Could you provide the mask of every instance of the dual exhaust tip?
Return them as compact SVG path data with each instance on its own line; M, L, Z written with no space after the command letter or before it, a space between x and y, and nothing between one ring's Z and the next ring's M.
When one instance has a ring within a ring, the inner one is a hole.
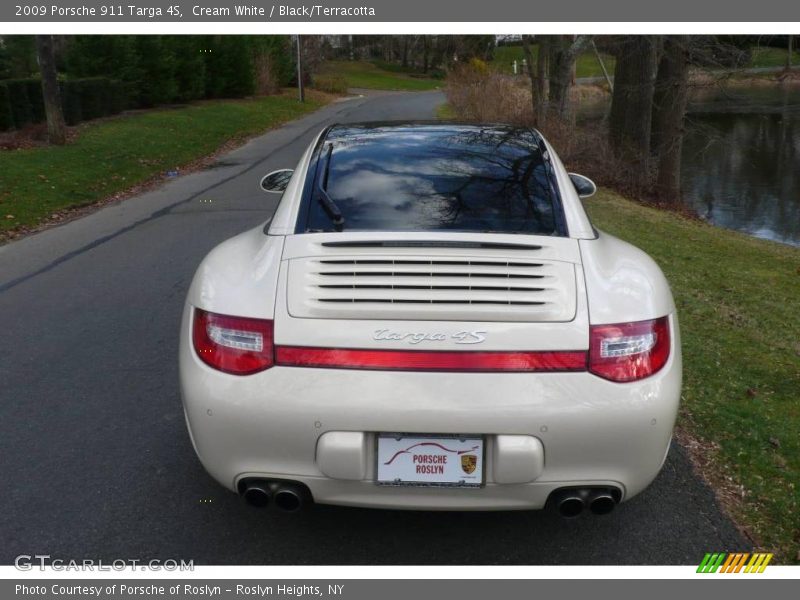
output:
M311 495L305 485L296 482L258 479L249 479L240 484L240 493L248 504L255 507L263 508L271 505L284 512L297 512L311 501ZM620 490L613 488L562 488L552 493L551 498L553 504L561 516L567 518L578 517L586 508L596 515L610 514L619 502L621 497Z
M271 505L284 512L296 512L302 509L310 500L310 494L305 486L295 482L252 479L240 484L240 493L248 504L255 507L263 508Z
M596 515L602 515L611 513L619 502L621 495L619 491L613 488L568 488L556 490L552 495L553 503L561 516L567 518L573 518L579 516L586 508Z

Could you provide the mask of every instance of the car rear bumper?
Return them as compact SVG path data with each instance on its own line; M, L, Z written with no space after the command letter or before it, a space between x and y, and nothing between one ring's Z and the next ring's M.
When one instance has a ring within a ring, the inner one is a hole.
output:
M289 480L305 483L318 503L391 508L476 510L542 508L552 490L567 486L616 487L626 500L644 489L658 473L668 450L679 401L681 381L680 353L673 351L666 366L656 374L639 382L620 384L608 382L589 373L434 373L279 367L245 377L223 374L199 361L189 343L182 343L180 357L181 385L187 422L196 452L207 471L223 485L235 491L240 480L252 477ZM486 437L485 485L479 488L398 487L375 484L375 437L377 432L403 432L417 434L479 434ZM542 463L538 469L525 469L518 457L503 451L504 436L529 436L541 443ZM356 432L361 440L343 454L327 441L320 445L321 437L328 432ZM681 348L673 319L671 324L674 347Z

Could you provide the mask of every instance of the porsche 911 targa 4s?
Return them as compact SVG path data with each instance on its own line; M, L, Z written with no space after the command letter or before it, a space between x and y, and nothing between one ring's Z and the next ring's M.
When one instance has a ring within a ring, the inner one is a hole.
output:
M215 479L253 504L294 511L307 502L400 509L459 510L539 509L549 505L567 517L587 511L602 515L643 490L659 472L668 450L681 392L681 355L675 305L662 271L644 252L592 227L580 200L596 191L589 178L567 173L553 149L537 131L506 126L429 123L368 123L328 127L307 148L295 169L272 172L261 180L263 190L284 194L272 219L219 245L201 262L189 291L181 330L180 381L190 438L203 465Z

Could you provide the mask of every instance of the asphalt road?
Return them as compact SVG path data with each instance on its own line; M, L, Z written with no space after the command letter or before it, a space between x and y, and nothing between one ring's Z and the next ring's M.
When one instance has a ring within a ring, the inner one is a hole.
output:
M683 453L674 447L662 473L647 491L606 517L585 516L569 522L545 512L477 513L393 512L320 506L298 516L255 509L211 480L195 457L185 427L177 385L178 323L187 287L200 260L216 244L269 218L277 199L258 190L259 177L277 167L293 167L313 134L332 121L433 118L440 93L386 94L341 102L265 135L220 158L212 168L168 181L159 189L107 207L87 217L0 248L0 541L0 564L10 564L18 554L45 554L64 559L190 559L203 564L698 564L706 550L747 550L750 546L720 512L709 489L694 476Z

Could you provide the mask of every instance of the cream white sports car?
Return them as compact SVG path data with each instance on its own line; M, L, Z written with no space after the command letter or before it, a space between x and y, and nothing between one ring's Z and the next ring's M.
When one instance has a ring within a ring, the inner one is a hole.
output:
M188 429L201 463L215 479L253 504L292 511L309 502L395 509L490 510L553 508L568 517L586 510L602 515L643 490L659 472L668 450L680 396L681 354L675 305L662 271L643 251L592 227L580 200L596 191L588 178L566 172L556 153L537 131L506 126L429 123L368 123L328 127L307 148L295 169L272 172L261 180L263 190L284 194L272 219L219 245L201 262L189 291L181 329L180 378Z

